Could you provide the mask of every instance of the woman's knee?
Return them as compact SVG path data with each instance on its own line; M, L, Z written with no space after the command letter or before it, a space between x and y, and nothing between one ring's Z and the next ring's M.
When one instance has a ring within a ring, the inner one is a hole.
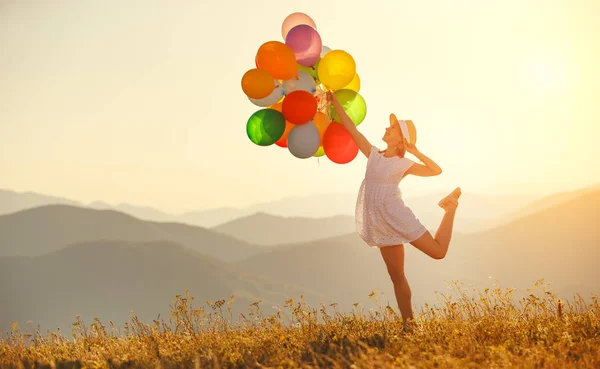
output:
M407 283L407 281L404 272L400 270L389 270L388 268L388 273L390 277L392 282L394 285Z
M420 238L410 243L413 244L412 245L432 258L438 260L445 258L448 248L448 247L441 244L435 239L428 232Z

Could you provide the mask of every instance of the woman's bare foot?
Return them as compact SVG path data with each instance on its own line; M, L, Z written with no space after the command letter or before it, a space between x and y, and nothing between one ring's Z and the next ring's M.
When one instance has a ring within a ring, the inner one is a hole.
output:
M439 201L438 205L444 209L445 210L446 210L446 206L448 201L454 200L455 204L454 208L456 208L457 205L458 207L458 198L461 196L462 192L460 188L461 187L458 187L454 190L448 195L441 200Z
M416 330L417 326L415 321L411 319L412 320L407 320L403 322L403 327L405 332L409 333L413 333Z
M454 198L450 198L452 199L448 199L442 206L445 212L451 212L449 211L455 212L458 206L458 200Z

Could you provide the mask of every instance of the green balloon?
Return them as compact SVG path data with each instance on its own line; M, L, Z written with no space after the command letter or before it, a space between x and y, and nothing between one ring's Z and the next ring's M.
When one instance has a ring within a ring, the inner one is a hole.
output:
M317 82L320 83L320 80L318 74L318 67L320 62L322 58L319 58L313 67L315 76L314 77Z
M317 78L317 72L315 68L311 67L301 66L303 65L298 64L298 69L306 72L314 79L316 80Z
M268 146L273 144L279 140L283 136L286 126L286 122L282 113L274 109L266 108L255 112L248 120L246 128L247 134L251 141L256 144L262 146Z
M357 127L365 119L367 111L366 103L363 97L358 92L347 89L340 89L334 93L346 113L352 120ZM330 115L335 122L341 122L333 106L331 106L331 113Z
M324 150L322 146L320 146L316 153L312 156L317 157L321 157L325 155L325 154Z

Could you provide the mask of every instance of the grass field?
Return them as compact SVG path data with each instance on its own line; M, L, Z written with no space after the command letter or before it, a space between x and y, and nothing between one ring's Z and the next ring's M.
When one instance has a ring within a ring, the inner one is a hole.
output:
M467 292L458 281L451 284L452 294L440 296L440 303L430 306L424 305L417 314L417 328L412 332L405 332L396 309L378 304L379 308L366 310L356 304L352 313L340 314L336 305L311 307L303 302L291 299L272 314L266 316L259 301L251 304L247 313L234 318L230 312L233 299L202 303L206 308L194 308L194 299L186 293L174 298L169 319L148 324L139 321L135 316L118 331L110 321L106 326L98 320L88 325L76 317L72 332L66 336L59 332L23 331L15 322L10 332L4 333L0 342L0 368L266 368L326 367L353 368L600 368L600 305L597 297L586 300L577 295L565 302L561 301L540 281L528 291L498 288ZM373 292L369 297L377 302L379 296Z

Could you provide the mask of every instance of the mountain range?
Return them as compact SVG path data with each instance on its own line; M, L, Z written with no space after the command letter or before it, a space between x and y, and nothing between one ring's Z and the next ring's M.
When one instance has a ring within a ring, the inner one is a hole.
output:
M89 324L96 317L106 324L111 320L121 329L133 311L143 322L148 323L160 316L168 322L170 303L175 296L187 290L196 297L195 308L203 306L207 311L212 311L206 303L234 296L233 317L236 318L238 313L247 313L248 304L262 299L269 306L280 304L291 296L303 294L315 301L310 291L234 270L231 265L199 253L176 243L165 241L139 242L111 241L98 241L75 244L37 257L0 257L0 291L3 301L0 305L0 331L7 330L12 322L17 321L24 327L26 321L30 320L44 329L54 330L60 327L63 332L69 332L70 326L78 315Z
M98 201L87 204L64 198L42 195L29 192L21 193L0 189L0 214L6 214L41 206L59 204L105 210L114 210L128 214L140 219L161 222L181 223L210 228L258 213L263 213L283 217L315 218L320 219L344 215L353 217L356 198L356 194L315 194L307 196L294 196L241 208L224 207L185 212L180 214L173 214L147 206L139 206L124 203L113 205ZM487 228L497 224L498 220L522 209L524 205L540 197L529 195L491 195L469 194L461 199L461 206L464 210L461 218L457 220L456 228L463 232L470 232ZM446 194L442 193L435 193L426 196L408 197L406 201L423 223L430 227L437 227L441 218L441 213L436 204Z
M413 291L413 302L419 304L425 302L437 291L445 291L445 281L459 280L477 288L491 287L488 277L496 278L503 286L524 289L533 285L536 280L543 278L551 283L554 291L567 297L576 292L586 295L600 292L600 270L597 264L600 259L600 232L597 227L600 222L600 191L582 195L566 202L485 231L468 234L454 234L448 255L442 260L430 259L410 245L405 245L406 257L406 273ZM368 248L357 235L352 234L304 244L292 244L272 248L269 252L251 256L237 263L241 270L260 274L287 283L299 283L344 305L362 300L372 289L384 290L393 306L393 294L385 266L378 251Z
M174 295L188 288L200 304L235 295L235 312L247 312L248 304L263 298L266 312L273 312L272 306L303 294L311 305L337 302L341 311L349 311L355 301L367 308L375 305L367 296L374 290L385 293L379 300L395 307L392 286L378 250L367 247L352 229L351 216L336 216L314 219L256 213L210 229L186 224L143 220L115 210L101 210L71 205L44 205L0 216L0 306L0 331L6 330L13 321L23 322L31 320L49 329L59 326L66 330L77 314L89 321L94 317L123 323L131 310L147 321L168 314L168 306ZM434 302L435 291L447 292L446 281L460 280L468 286L483 288L492 286L489 277L494 277L504 286L525 289L542 277L553 284L551 289L568 298L574 292L587 296L600 290L600 273L596 264L600 257L600 211L600 188L588 188L573 193L552 195L534 203L535 210L511 216L506 222L471 233L455 232L448 256L442 260L432 260L411 246L406 244L406 271L413 293L413 303ZM462 202L457 219L474 211Z
M66 205L47 205L6 215L0 216L0 256L38 256L58 250L68 245L89 241L116 241L135 242L168 241L178 243L200 253L228 262L240 260L252 254L260 252L262 248L228 236L200 227L177 223L162 223L142 220L114 210L97 210Z

